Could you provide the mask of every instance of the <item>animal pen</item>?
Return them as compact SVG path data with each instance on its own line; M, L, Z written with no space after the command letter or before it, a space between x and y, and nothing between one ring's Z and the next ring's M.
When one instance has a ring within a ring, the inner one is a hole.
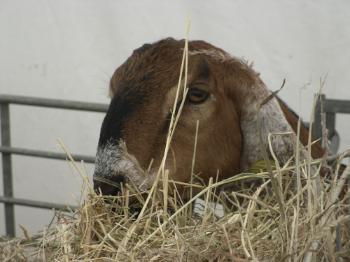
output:
M12 147L10 137L10 106L15 105L44 107L62 109L106 113L108 105L102 104L71 101L48 99L29 97L4 95L0 95L1 131L1 143L0 150L2 156L3 196L0 196L0 202L4 203L5 213L5 218L6 234L11 237L15 235L15 219L14 206L17 205L27 206L35 208L53 209L60 210L71 210L76 207L60 204L16 198L13 193L12 170L11 154L35 157L48 158L62 160L67 160L66 154L24 148ZM328 137L331 141L337 134L335 129L336 115L340 113L350 114L350 101L329 99L322 95L316 106L315 114L314 133L315 138L322 138L321 111L325 112L326 126L328 130ZM73 155L73 158L78 161L82 160L87 163L94 163L94 157L82 155ZM337 230L337 235L336 250L340 249L340 235ZM337 146L337 142L335 138L335 149Z

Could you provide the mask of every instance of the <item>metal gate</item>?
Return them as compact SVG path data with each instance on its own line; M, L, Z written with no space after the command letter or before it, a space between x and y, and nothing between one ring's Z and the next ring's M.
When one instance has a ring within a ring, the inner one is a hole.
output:
M37 201L26 199L22 199L14 197L13 190L12 163L12 155L22 155L35 157L65 160L67 159L66 155L62 153L15 147L11 147L10 120L10 105L13 104L17 105L41 107L61 109L106 113L108 105L104 104L52 99L47 99L31 97L6 95L0 95L0 104L1 138L0 152L2 153L2 165L3 187L3 196L0 196L0 202L4 203L5 213L5 220L6 234L9 236L15 236L15 220L14 205L28 206L38 208L64 210L74 209L74 207L66 205L41 201ZM82 160L87 163L94 163L94 156L76 155L72 154L73 158L78 161Z

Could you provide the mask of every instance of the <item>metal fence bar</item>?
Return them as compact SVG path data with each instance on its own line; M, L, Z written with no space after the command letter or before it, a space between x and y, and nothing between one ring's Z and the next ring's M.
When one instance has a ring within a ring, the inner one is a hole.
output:
M76 206L60 204L53 203L41 201L37 201L33 200L19 198L7 197L0 196L0 202L6 203L8 204L25 206L46 209L53 209L65 211L69 211L74 210L77 208Z
M34 106L38 107L55 108L73 110L85 111L98 112L106 112L108 108L108 105L99 103L92 103L76 101L71 101L55 99L48 99L32 97L21 96L7 95L0 95L0 103L8 103L22 105Z
M315 139L322 138L322 125L321 112L324 112L326 117L326 127L328 130L328 138L332 138L336 133L336 113L350 114L350 100L326 99L325 95L319 95L319 100L317 101L315 111L314 118L314 122L313 135ZM322 111L321 109L322 106Z
M0 152L10 154L22 155L27 156L45 158L63 160L67 160L67 158L66 154L62 153L51 152L49 151L36 150L21 148L16 147L0 146ZM72 154L73 159L76 161L83 161L87 163L94 163L95 159L95 157L89 156L84 155Z
M13 196L13 187L12 168L12 164L11 153L2 153L2 160L3 182L3 193L5 197L12 198ZM9 147L11 146L10 131L10 112L8 102L0 104L1 128L1 144L5 146ZM15 226L14 205L11 203L5 203L5 216L6 234L10 236L15 236Z
M324 104L325 96L326 95L320 95L317 101L316 102L314 114L314 125L312 129L313 137L314 139L318 139L322 137L322 133L321 118L321 104Z
M322 119L321 112L325 113L326 121L325 120L326 127L328 131L328 137L329 139L335 135L336 131L335 132L336 122L336 113L350 113L350 101L338 100L330 99L326 99L325 95L320 95L315 107L314 122L313 135L315 139L322 138Z
M56 209L66 211L74 209L77 207L53 203L25 199L15 198L13 196L12 167L12 160L11 155L13 154L36 157L65 160L67 158L66 154L54 152L28 149L16 147L11 147L10 138L10 104L40 107L60 109L85 111L92 112L107 112L108 104L82 102L78 101L70 101L55 99L49 99L32 97L8 95L0 95L1 131L1 138L0 153L2 153L3 174L3 179L4 195L0 197L0 203L4 203L5 207L5 218L6 234L9 236L15 236L15 222L14 205L18 205L49 209ZM81 161L82 160L87 163L94 163L95 158L91 156L81 155L76 154L71 156L77 161Z
M334 113L341 113L350 114L350 101L348 100L327 99L326 99L325 102L325 112Z
M326 126L328 130L328 137L332 137L335 133L336 131L335 127L336 123L336 114L332 112L327 112L326 110Z

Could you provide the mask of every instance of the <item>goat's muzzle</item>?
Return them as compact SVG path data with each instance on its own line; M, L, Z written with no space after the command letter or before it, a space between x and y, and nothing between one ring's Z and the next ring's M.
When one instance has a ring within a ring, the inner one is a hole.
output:
M94 189L97 194L108 195L114 196L118 195L121 191L122 186L125 182L125 176L121 175L107 176L109 177L101 176L97 175L99 174L94 174L94 180L93 178L94 185Z

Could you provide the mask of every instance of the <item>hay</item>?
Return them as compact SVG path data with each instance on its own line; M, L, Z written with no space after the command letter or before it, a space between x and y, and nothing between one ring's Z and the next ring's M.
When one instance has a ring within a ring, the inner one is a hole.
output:
M323 191L321 195L312 197L316 201L307 201L307 192L316 190L307 183L306 163L297 166L286 166L274 171L274 176L281 182L280 187L284 205L284 215L282 214L275 196L271 189L270 180L267 172L256 174L241 174L226 180L213 183L205 187L190 200L181 204L178 195L163 195L163 180L159 181L149 203L142 216L137 218L137 213L133 213L145 203L145 196L131 188L118 197L103 197L94 193L88 186L85 190L86 194L85 203L73 213L57 213L57 222L36 236L9 240L0 244L0 261L82 261L251 261L305 261L309 253L318 261L334 261L339 258L349 259L350 240L349 192L338 191L342 180L350 169L345 170L342 176L336 176L329 182L325 177L321 179ZM198 196L204 200L201 214L191 212L190 207ZM223 217L216 216L212 203L217 203L224 207L225 213ZM296 168L300 168L302 175L300 189L297 185ZM336 231L340 231L339 247L336 251ZM319 166L321 161L314 161L313 165ZM227 187L223 192L218 189L223 186ZM196 188L202 186L197 183L192 186ZM255 186L250 186L253 179ZM234 191L227 189L229 185ZM167 182L174 185L174 181ZM255 185L258 180L260 185ZM169 188L175 189L176 185ZM337 197L342 193L342 198Z
M177 95L174 105L178 104L179 96L183 95L178 113L172 115L163 160L152 186L147 192L139 192L139 188L127 186L120 195L115 197L96 195L84 172L84 168L75 162L70 156L67 149L60 143L70 158L72 166L82 177L84 182L82 189L84 202L76 211L69 213L57 213L56 222L34 236L30 236L26 231L25 238L2 239L0 246L0 261L7 261L306 261L345 261L350 259L350 237L349 190L344 188L344 183L350 172L349 168L342 172L339 171L339 164L348 154L339 155L328 176L321 176L320 171L325 161L299 158L300 145L296 146L296 156L281 168L278 163L264 163L259 161L252 169L253 173L243 173L221 181L210 180L208 185L202 185L193 173L189 185L170 180L165 165L165 161L186 94L188 48L186 40ZM189 197L183 198L178 191L179 187L188 187ZM224 216L215 211L218 205L224 209ZM198 198L202 199L201 206L195 203ZM183 82L181 72L186 73ZM270 170L267 172L258 172L258 170ZM195 142L194 155L196 150Z

